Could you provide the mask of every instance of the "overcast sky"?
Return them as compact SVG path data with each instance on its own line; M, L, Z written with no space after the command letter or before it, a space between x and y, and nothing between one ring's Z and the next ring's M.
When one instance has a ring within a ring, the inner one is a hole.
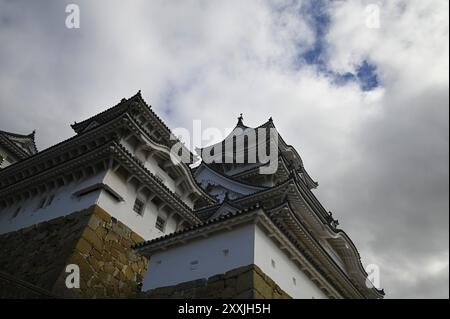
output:
M142 90L142 95L170 127L192 127L192 119L201 120L203 128L216 127L222 130L234 126L241 111L248 126L259 125L271 116L286 141L297 148L310 175L320 184L315 193L326 209L330 210L358 247L364 264L378 264L381 269L381 283L387 298L449 298L449 73L449 6L447 0L372 1L379 7L370 6L369 1L231 1L52 1L0 1L0 129L27 134L36 128L38 148L43 149L73 135L69 125L97 113ZM65 7L69 3L78 4L80 9L80 29L67 29Z

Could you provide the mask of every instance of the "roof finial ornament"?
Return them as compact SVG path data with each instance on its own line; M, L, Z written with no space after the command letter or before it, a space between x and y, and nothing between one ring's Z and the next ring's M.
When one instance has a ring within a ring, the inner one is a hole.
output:
M273 122L273 120L271 116L269 119L269 122Z
M243 113L240 113L240 116L238 118L238 125L243 125Z

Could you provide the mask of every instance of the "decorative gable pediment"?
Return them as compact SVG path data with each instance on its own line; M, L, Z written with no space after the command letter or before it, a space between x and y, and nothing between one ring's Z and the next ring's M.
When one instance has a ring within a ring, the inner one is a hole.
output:
M81 131L81 133L84 132L88 131L100 125L97 121L93 120L95 121L93 121L87 125L87 127Z
M234 213L238 212L240 210L239 208L235 206L230 204L228 201L224 201L223 203L217 210L209 219L214 219Z

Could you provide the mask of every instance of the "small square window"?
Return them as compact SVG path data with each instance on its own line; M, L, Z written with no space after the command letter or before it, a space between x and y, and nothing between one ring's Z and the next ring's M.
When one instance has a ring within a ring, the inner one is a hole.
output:
M223 249L223 251L222 251L224 256L228 256L229 254L229 249Z
M162 232L164 232L166 221L165 219L160 216L158 216L156 222L155 227Z
M136 198L133 208L133 211L142 216L144 212L144 202L138 198Z
M193 260L195 261L191 261L190 265L190 269L192 270L196 270L198 266L199 263L198 260Z

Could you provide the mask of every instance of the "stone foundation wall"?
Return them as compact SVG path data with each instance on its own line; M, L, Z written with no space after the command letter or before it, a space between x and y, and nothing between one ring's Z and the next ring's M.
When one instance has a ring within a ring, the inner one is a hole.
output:
M219 274L205 279L191 281L172 286L158 288L141 293L139 298L157 299L161 298L168 299L290 299L291 297L278 286L272 279L262 272L258 266L253 264L235 269L223 274Z
M6 273L0 272L0 299L49 299L56 298L46 290L14 277Z
M51 290L60 274L65 268L67 258L68 259L88 222L90 214L89 210L84 210L73 214L35 225L16 231L0 235L0 270L19 279L47 290Z
M92 206L91 208L14 232L0 235L0 270L19 279L47 290L58 297L73 298L128 298L136 296L138 289L137 281L145 275L147 267L147 260L132 250L131 246L144 240L122 223L113 218L106 212L98 206ZM68 274L65 270L68 264L77 264L80 269L80 288L68 289L64 283Z
M113 218L97 205L91 209L92 214L76 245L73 253L67 260L67 264L77 264L80 268L80 286L79 293L81 297L94 298L127 298L134 297L138 291L137 283L143 279L147 270L147 259L134 251L131 247L144 240L122 223ZM67 296L67 289L65 285L66 274L64 272L59 278L54 290L58 295Z

